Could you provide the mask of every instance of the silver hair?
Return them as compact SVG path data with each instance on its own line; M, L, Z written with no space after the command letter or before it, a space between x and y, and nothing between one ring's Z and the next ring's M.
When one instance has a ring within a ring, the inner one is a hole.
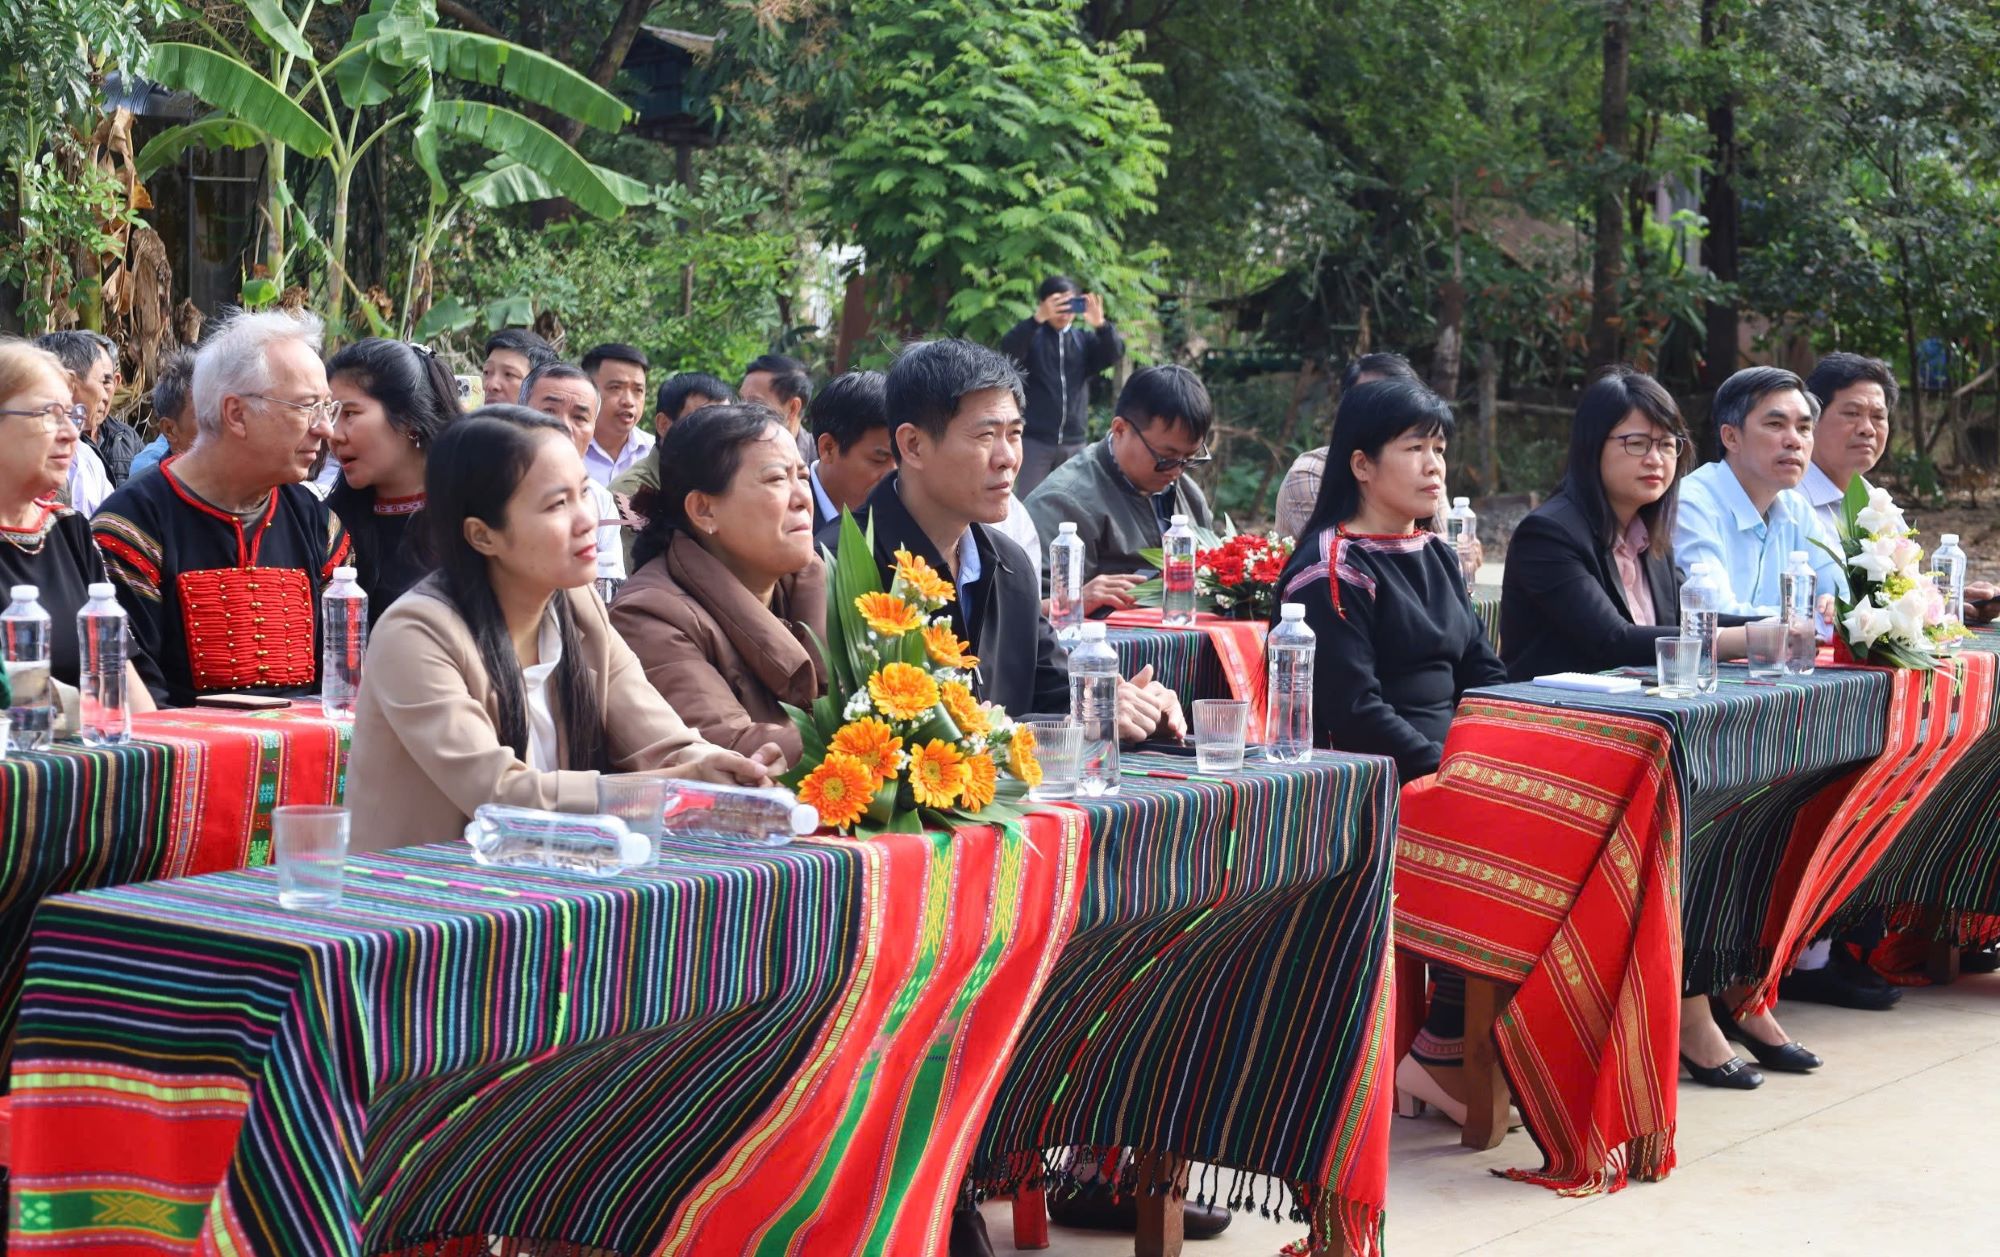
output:
M322 349L324 326L319 316L306 310L294 314L283 310L253 311L238 310L228 313L197 350L191 384L198 433L209 437L221 432L221 404L226 396L246 396L270 388L272 377L266 354L274 343L295 339L318 356Z

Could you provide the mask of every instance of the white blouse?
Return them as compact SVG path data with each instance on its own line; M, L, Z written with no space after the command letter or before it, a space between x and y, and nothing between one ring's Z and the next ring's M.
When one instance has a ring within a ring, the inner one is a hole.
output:
M560 770L558 736L552 710L550 679L561 661L561 636L552 602L544 616L538 635L540 663L523 668L522 675L527 705L527 761L530 768L543 773Z

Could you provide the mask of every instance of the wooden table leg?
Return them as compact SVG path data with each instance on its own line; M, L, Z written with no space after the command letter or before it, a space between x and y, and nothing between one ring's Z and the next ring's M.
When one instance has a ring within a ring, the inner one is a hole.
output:
M1139 1159L1136 1183L1138 1215L1134 1249L1135 1257L1179 1257L1184 1243L1184 1199L1190 1163L1169 1154L1147 1154ZM1148 1189L1161 1182L1172 1182L1173 1190L1154 1195Z
M1039 1186L1029 1187L1024 1185L1014 1193L1011 1203L1013 1246L1016 1250L1042 1250L1050 1247L1049 1220L1043 1187Z
M1925 974L1934 985L1948 985L1958 980L1960 973L1960 947L1948 941L1940 940L1930 943L1926 959Z
M1512 987L1470 974L1466 975L1464 1074L1467 1090L1467 1119L1462 1130L1461 1144L1468 1148L1484 1150L1496 1147L1505 1136L1509 1125L1509 1091L1501 1068L1493 1031L1495 1022L1512 995Z

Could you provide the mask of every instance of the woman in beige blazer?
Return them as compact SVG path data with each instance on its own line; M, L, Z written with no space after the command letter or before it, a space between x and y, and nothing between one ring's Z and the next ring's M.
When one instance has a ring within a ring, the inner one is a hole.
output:
M796 760L802 743L783 706L808 707L823 691L827 675L813 638L825 635L826 593L822 562L814 555L811 484L793 438L774 412L757 405L707 405L674 425L660 441L660 487L636 497L634 505L649 521L634 551L639 565L614 598L610 621L637 655L648 679L678 712L709 741L744 752L771 741Z
M601 771L643 772L763 786L783 759L773 744L747 756L709 744L688 727L648 682L590 587L596 575L596 518L576 449L560 422L522 407L492 405L449 426L430 453L426 470L427 510L440 568L384 612L370 638L358 702L345 794L353 814L352 846L362 851L457 839L474 808L492 802L562 811L594 812Z

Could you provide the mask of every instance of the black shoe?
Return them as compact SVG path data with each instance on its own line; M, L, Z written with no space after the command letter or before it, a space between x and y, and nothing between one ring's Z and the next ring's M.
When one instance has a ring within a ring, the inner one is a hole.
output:
M1087 1186L1074 1193L1051 1192L1047 1197L1050 1219L1058 1224L1069 1228L1134 1233L1137 1228L1137 1197L1129 1191L1119 1193L1115 1199L1109 1190L1100 1185L1095 1187ZM1233 1216L1227 1208L1183 1200L1183 1233L1188 1240L1211 1239L1228 1228Z
M1695 1082L1707 1086L1725 1089L1751 1090L1761 1086L1764 1080L1760 1072L1739 1057L1733 1056L1719 1067L1700 1067L1683 1053L1680 1058L1683 1067Z
M1961 974L1989 974L2000 970L2000 948L1990 947L1974 951L1970 950L1961 953L1959 967Z
M1894 1006L1901 998L1902 990L1891 985L1870 986L1851 980L1831 965L1819 969L1794 971L1781 979L1779 990L1782 1000L1818 1003L1864 1011L1884 1011Z
M994 1257L994 1253L981 1212L968 1197L961 1200L953 1212L949 1229L948 1250L949 1257Z
M1747 1047L1761 1066L1780 1072L1807 1073L1821 1066L1823 1060L1794 1040L1775 1046L1756 1039L1734 1018L1719 1001L1711 999L1711 1011L1725 1038Z

